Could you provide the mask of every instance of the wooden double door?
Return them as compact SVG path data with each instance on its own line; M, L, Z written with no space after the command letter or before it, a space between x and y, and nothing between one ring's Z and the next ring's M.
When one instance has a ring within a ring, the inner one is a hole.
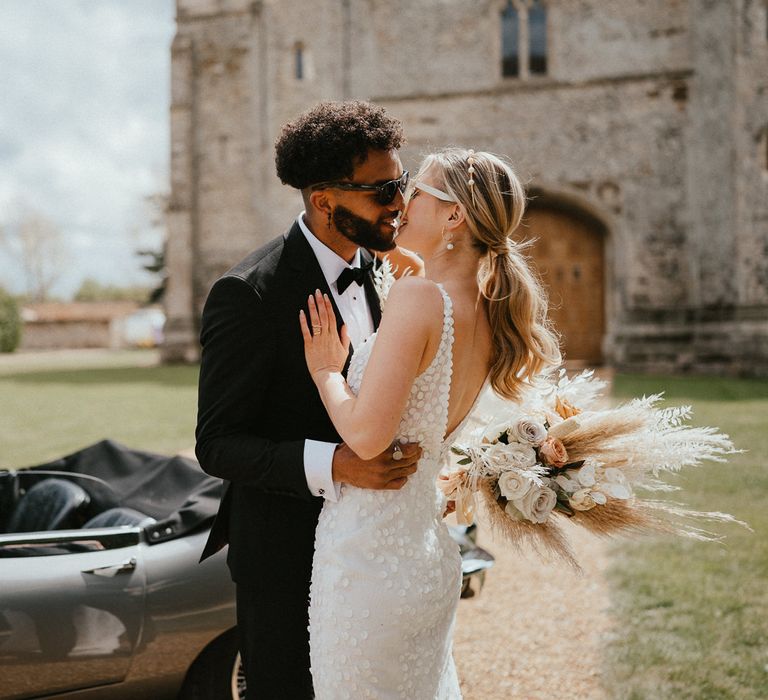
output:
M516 239L536 239L528 252L549 294L549 316L561 337L561 347L565 360L571 364L597 365L602 363L602 341L605 331L605 266L604 235L597 224L586 218L556 208L533 208L528 210L522 224L518 229Z

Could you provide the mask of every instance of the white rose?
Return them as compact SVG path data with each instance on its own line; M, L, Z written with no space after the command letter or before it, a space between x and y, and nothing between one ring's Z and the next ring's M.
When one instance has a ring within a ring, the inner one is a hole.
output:
M521 498L530 490L533 485L532 481L518 472L514 471L507 471L500 476L498 483L501 494L506 498L510 500Z
M513 501L514 505L523 515L528 520L535 523L545 523L556 504L557 498L556 494L552 489L545 487L533 486L526 495Z
M589 510L595 506L596 504L589 489L582 489L569 496L569 505L576 510L583 511Z
M527 419L522 419L517 421L510 431L510 436L522 443L526 443L535 446L541 445L547 437L547 431L544 425L538 421Z
M515 442L508 445L501 443L494 444L486 450L485 455L491 465L497 468L503 468L508 467L522 469L532 466L536 463L536 453L532 446Z
M505 512L510 516L516 520L523 520L525 519L523 515L515 505L512 501L508 501L505 506Z

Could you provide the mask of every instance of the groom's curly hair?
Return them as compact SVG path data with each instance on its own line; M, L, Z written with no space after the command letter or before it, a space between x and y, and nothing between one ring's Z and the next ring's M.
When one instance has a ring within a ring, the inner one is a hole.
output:
M385 150L398 149L403 142L402 125L400 121L388 115L383 108L365 101L326 101L318 104L284 126L275 144L276 154L275 159L277 174L282 182L300 190L319 182L345 179L353 175L354 168L365 161L369 150Z

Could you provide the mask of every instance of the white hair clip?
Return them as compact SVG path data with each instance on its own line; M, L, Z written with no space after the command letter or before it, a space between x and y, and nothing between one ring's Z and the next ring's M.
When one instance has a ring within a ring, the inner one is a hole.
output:
M475 170L474 166L475 160L474 155L475 153L473 149L469 149L467 158L468 166L468 172L469 178L467 182L470 189L473 206L475 203L475 183L474 176Z

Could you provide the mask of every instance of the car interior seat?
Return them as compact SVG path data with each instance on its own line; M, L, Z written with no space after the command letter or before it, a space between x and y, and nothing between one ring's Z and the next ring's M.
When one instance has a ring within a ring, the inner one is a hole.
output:
M115 507L98 514L86 522L82 527L86 529L90 529L106 527L129 526L139 526L144 527L157 521L153 518L128 507Z
M0 533L6 533L9 520L17 502L20 496L19 480L17 476L14 472L6 471L0 471Z
M16 504L7 527L9 533L31 532L80 528L85 520L84 514L90 503L90 498L86 491L78 485L63 479L50 478L40 482L29 488Z

